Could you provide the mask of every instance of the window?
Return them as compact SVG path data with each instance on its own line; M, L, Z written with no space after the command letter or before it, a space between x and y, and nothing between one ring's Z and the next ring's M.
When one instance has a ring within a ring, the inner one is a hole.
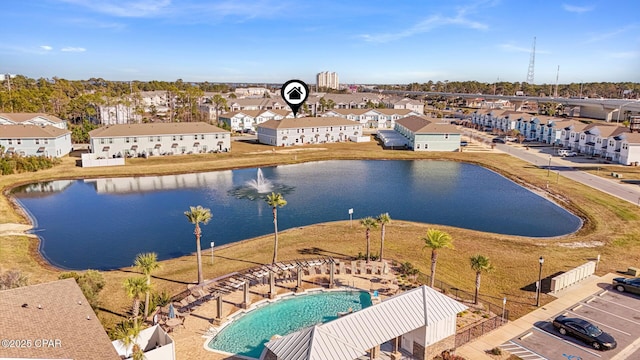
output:
M48 139L44 139L44 144L48 144Z
M113 144L113 138L112 138L107 139L109 140L109 144Z
M21 143L21 139L17 139L17 144L20 145Z
M161 137L159 136L157 136L156 141L160 142L161 141Z
M200 139L203 140L204 140L205 136L204 134L199 135L201 136Z
M417 147L415 148L420 149L420 144L417 144Z
M100 144L105 144L105 139L103 138L100 139Z
M198 139L198 135L194 135L194 140L197 140Z
M129 143L130 141L129 137L126 137L125 139L125 143Z
M176 138L175 134L173 137L172 135L172 140L175 141L176 141L177 136Z
M183 140L183 136L181 134L179 137L179 140L183 141L181 140Z
M218 139L218 134L216 134L215 137L215 139Z
M133 140L134 143L137 143L137 137L134 137Z
M149 142L153 142L153 138L151 135L149 138Z
M35 139L35 144L40 144L40 139Z
M444 138L447 139L449 139L449 134L444 134Z
M12 139L8 139L8 144L11 145L12 145Z

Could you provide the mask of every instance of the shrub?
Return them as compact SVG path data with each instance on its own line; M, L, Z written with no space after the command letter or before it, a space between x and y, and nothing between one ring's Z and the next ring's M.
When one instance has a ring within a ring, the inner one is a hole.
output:
M4 273L0 274L0 290L4 290L9 289L20 287L28 285L28 280L27 276L23 274L20 270L11 270Z
M495 355L497 356L502 355L502 349L499 347L495 347L489 351L490 354Z

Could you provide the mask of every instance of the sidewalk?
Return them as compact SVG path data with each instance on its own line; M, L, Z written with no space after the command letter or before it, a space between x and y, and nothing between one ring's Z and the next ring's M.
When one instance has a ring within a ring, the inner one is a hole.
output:
M527 331L538 321L546 321L582 300L602 290L602 287L598 285L604 283L611 284L613 278L621 275L610 273L601 277L593 276L576 285L557 294L558 299L551 302L530 313L491 332L482 336L475 340L462 346L456 350L456 354L470 360L496 360L484 352L490 350Z

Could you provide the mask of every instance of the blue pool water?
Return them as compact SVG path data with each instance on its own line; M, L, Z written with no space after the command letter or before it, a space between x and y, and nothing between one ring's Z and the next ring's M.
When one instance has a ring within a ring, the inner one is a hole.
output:
M259 358L265 344L275 335L286 335L306 327L336 319L338 312L346 312L350 308L355 311L371 306L371 299L369 293L358 291L334 291L291 297L259 308L244 315L227 326L209 342L208 346L213 349L255 358Z

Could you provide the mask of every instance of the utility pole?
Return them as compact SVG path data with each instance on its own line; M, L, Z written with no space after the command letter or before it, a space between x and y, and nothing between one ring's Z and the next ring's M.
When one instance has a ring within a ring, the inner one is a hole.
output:
M560 66L558 64L557 71L555 87L554 97L558 98L558 86L559 74L559 70Z
M11 106L11 112L13 112L13 104L11 96L11 79L16 77L16 75L15 74L11 74L7 73L5 74L0 74L0 81L2 81L6 80L7 82L8 91L9 97L9 102Z
M533 41L533 45L530 57L530 59L527 76L527 83L532 85L534 82L535 57L536 37L534 37Z

